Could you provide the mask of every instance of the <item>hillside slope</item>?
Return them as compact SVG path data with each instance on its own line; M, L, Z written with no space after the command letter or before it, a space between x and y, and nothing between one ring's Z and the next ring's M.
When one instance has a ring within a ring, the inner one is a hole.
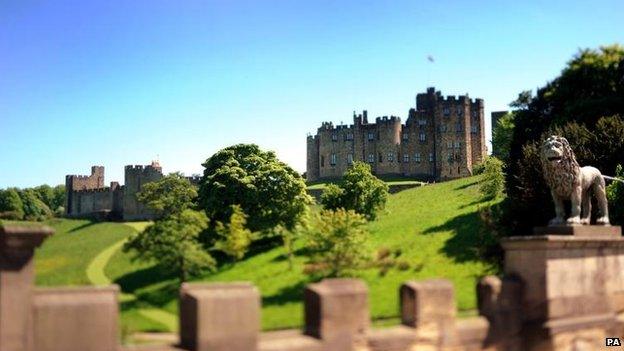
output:
M476 307L475 285L478 277L493 272L494 267L478 259L475 250L480 223L476 210L481 204L476 183L477 177L473 177L412 189L390 195L386 211L377 220L369 225L371 232L370 248L373 256L381 246L394 251L399 248L402 253L397 259L409 265L408 270L391 269L383 276L378 268L364 270L360 275L370 286L371 313L374 319L386 319L398 316L398 288L405 280L438 277L450 279L455 284L457 302L459 310L470 310ZM259 287L262 295L262 329L275 329L301 326L303 318L302 305L302 288L311 281L302 273L305 258L296 256L294 268L289 271L282 247L246 257L242 262L221 267L215 274L204 277L201 281L250 281ZM119 283L124 291L130 292L152 305L159 306L172 313L177 313L177 287L175 278L160 275L152 266L142 265L139 270L129 273L125 270L132 264L127 254L117 252L106 269L107 274Z

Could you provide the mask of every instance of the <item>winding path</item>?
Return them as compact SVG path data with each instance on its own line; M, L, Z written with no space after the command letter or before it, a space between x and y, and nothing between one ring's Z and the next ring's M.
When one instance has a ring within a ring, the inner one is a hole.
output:
M123 245L126 239L122 239L101 251L89 264L86 269L86 276L93 285L108 285L112 284L111 280L105 274L104 269L112 257ZM177 317L173 314L158 308L143 307L136 310L139 314L155 322L163 325L170 331L177 331L178 327ZM135 295L121 292L120 301L127 302L137 300ZM135 229L142 230L135 225L130 225Z

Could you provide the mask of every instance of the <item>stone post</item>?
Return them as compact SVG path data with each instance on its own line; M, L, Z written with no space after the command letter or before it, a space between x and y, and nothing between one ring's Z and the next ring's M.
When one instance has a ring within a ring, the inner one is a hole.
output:
M368 300L368 289L363 281L355 279L326 279L318 283L308 285L304 292L305 334L322 340L328 350L353 350L365 348L366 338L370 323Z
M489 327L486 344L491 345L496 345L502 350L519 350L521 345L520 340L520 335L522 327L521 305L522 293L522 284L519 278L513 277L505 277L501 279L495 276L486 276L480 280L477 286L477 295L479 314L485 317L489 322Z
M450 281L441 279L435 279L423 281L412 281L404 283L400 289L401 315L402 324L416 329L418 336L419 343L434 345L438 347L451 344L455 338L455 323L456 311L453 284Z
M117 285L105 287L40 288L35 290L33 308L34 351L54 351L77 350L102 351L118 350L119 346L119 334L118 321L119 317L117 295L119 290Z
M624 311L624 239L621 235L621 228L608 226L565 226L536 228L534 236L511 237L503 240L502 245L505 250L505 274L518 276L523 284L523 292L521 301L524 342L523 350L541 350L597 348L604 346L604 340L618 324L616 314Z
M39 246L45 238L53 234L53 230L46 227L0 226L0 350L23 351L32 351L32 321L31 317L33 274L33 256L35 248Z
M183 348L195 351L253 351L258 349L258 337L260 326L260 295L257 289L250 283L227 283L193 284L184 283L181 288L180 295L180 341Z

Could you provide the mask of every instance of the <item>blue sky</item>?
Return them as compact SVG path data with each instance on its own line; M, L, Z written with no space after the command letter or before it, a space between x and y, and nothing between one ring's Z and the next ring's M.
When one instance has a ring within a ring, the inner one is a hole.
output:
M370 116L399 115L404 121L417 93L434 84L445 95L467 94L485 99L486 117L490 111L503 109L523 90L537 88L558 75L567 61L581 48L624 42L624 1L426 1L211 1L133 0L73 1L5 0L0 4L0 187L64 183L64 174L84 174L95 164L106 166L106 182L123 179L124 164L146 164L159 156L165 172L201 173L201 163L218 149L236 143L255 143L277 152L280 158L298 170L305 171L305 135L316 130L322 121L351 122L353 110L367 109ZM428 54L435 58L434 64L427 61Z

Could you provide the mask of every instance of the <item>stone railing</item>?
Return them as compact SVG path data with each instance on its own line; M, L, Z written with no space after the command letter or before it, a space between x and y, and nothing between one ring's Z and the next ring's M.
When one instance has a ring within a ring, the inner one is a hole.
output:
M12 351L197 350L293 351L356 350L360 351L465 350L602 350L607 337L622 337L624 329L620 315L624 310L624 246L619 227L578 227L562 229L538 229L535 236L508 238L502 243L506 251L505 276L501 278L491 276L481 279L477 287L480 317L457 319L453 285L445 280L410 281L403 284L399 290L401 326L371 330L367 286L358 279L330 279L306 286L304 293L305 326L302 331L260 332L261 299L258 290L250 283L183 284L180 290L180 322L179 343L174 345L120 346L118 287L33 288L33 251L52 231L45 228L0 227L0 350Z

